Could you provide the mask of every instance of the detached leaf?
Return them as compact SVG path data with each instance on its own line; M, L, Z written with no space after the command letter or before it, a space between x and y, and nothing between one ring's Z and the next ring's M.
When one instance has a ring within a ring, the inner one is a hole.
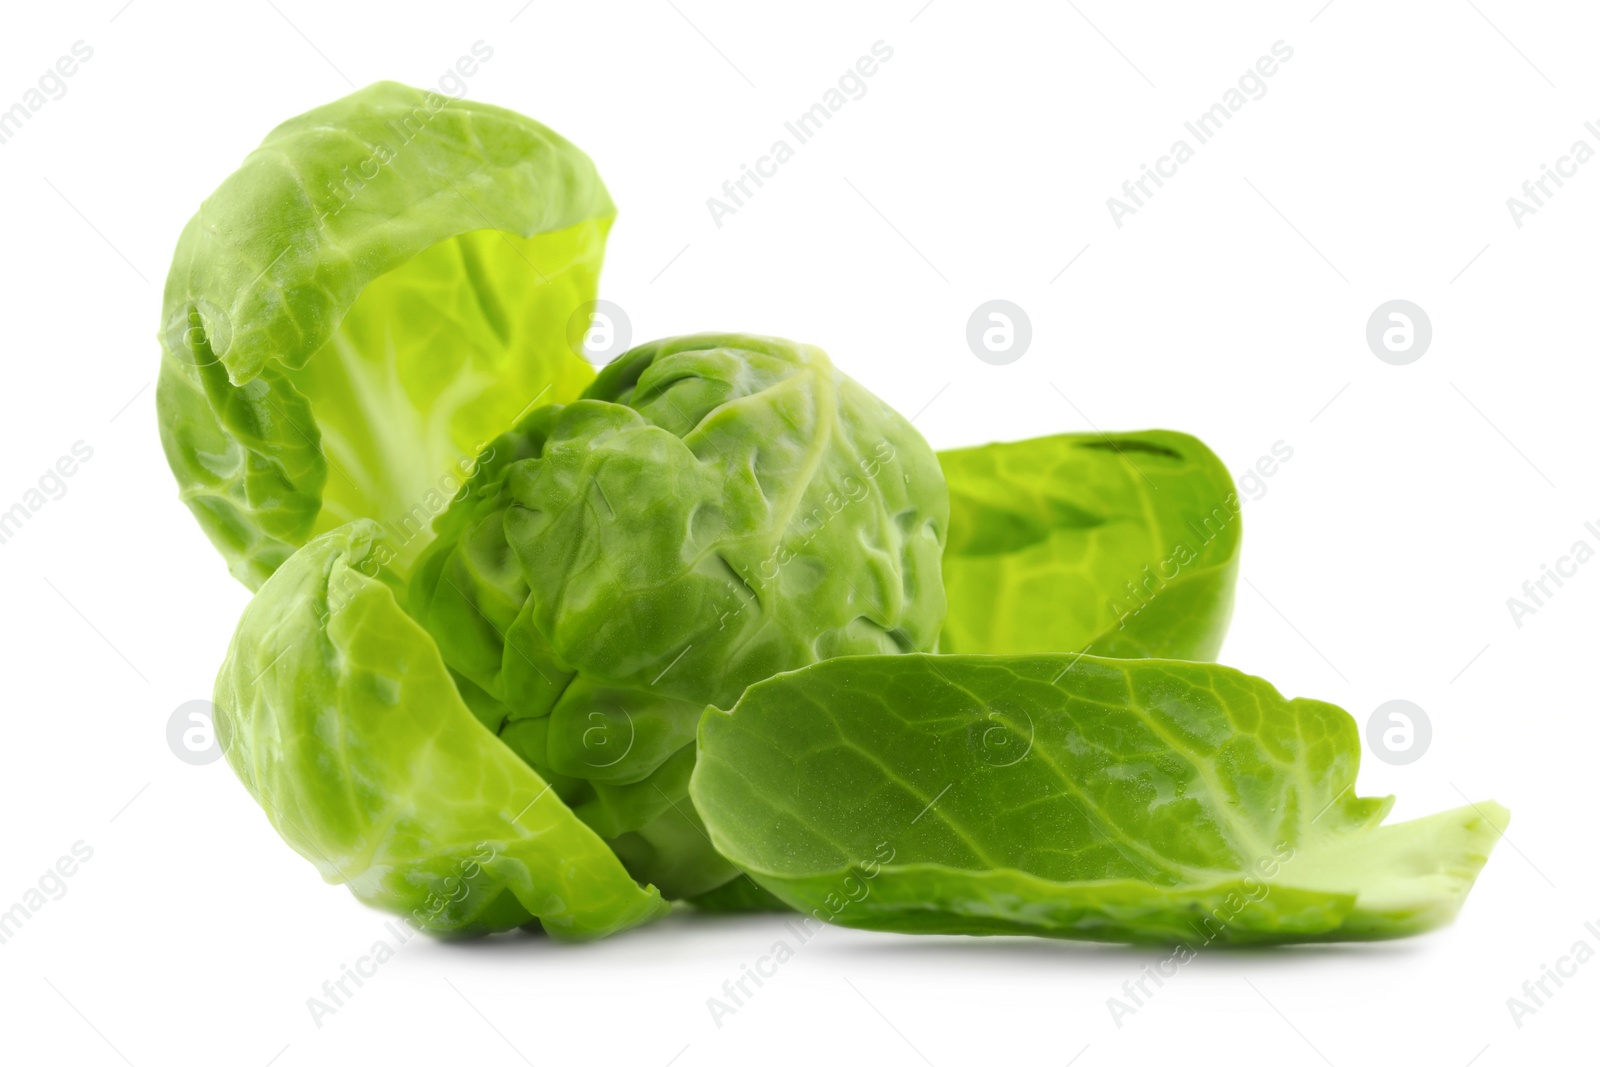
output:
M1063 656L909 656L832 660L757 683L729 713L707 709L691 793L719 850L777 896L801 911L844 925L901 932L1038 935L1097 940L1198 944L1383 939L1418 933L1452 920L1509 818L1490 801L1403 824L1380 825L1394 798L1358 798L1353 791L1361 747L1357 725L1341 708L1309 699L1286 700L1263 680L1211 664Z
M657 918L668 907L653 887L640 888L602 839L572 813L548 783L478 722L463 702L430 636L402 610L374 553L381 531L367 520L318 537L295 554L250 600L231 644L215 688L217 730L229 762L283 839L315 865L327 881L346 884L363 902L401 915L430 934L485 934L537 921L553 936L575 940L603 936Z
M594 375L576 350L615 208L588 157L547 128L513 112L383 82L281 124L201 206L180 237L164 292L158 401L163 445L184 499L238 578L253 590L310 536L362 517L383 523L390 564L403 574L430 538L430 524L466 480L478 451L532 404L572 400Z
M1189 435L1160 430L1121 434L1069 434L939 453L951 495L951 520L943 567L949 608L939 647L944 652L1005 654L1079 652L1116 657L1212 660L1220 649L1232 612L1240 545L1239 500L1227 470L1207 447Z

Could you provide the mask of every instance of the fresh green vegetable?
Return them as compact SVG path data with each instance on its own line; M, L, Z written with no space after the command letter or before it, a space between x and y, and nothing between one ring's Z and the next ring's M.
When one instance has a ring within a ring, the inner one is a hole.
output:
M614 207L587 157L542 126L509 112L381 83L281 125L205 203L181 236L166 287L158 400L163 445L186 501L237 577L257 591L241 619L215 687L217 735L232 766L284 840L359 898L443 937L538 925L559 938L596 938L654 919L680 899L712 913L796 907L828 921L878 929L1196 943L1387 938L1432 928L1455 915L1508 816L1493 803L1384 827L1391 801L1353 796L1360 741L1350 717L1328 704L1283 698L1265 682L1208 663L1227 629L1239 556L1239 500L1218 457L1181 433L1067 435L933 454L912 425L835 368L819 348L745 334L702 334L641 345L594 376L578 353Z
M307 538L359 517L381 521L390 565L403 574L428 540L429 524L459 488L479 450L531 404L570 401L594 375L573 344L588 320L573 315L592 298L614 207L589 158L547 128L512 112L380 82L280 125L204 203L180 236L165 288L158 400L163 446L186 502L237 577L253 590Z
M1338 707L1305 699L1286 700L1264 681L1212 664L1065 656L914 656L838 659L757 683L729 713L708 710L691 791L719 850L777 896L802 911L843 925L909 932L1039 935L1117 941L1245 943L1393 938L1431 929L1453 918L1507 821L1507 812L1492 801L1404 823L1380 826L1394 799L1354 796L1361 738L1353 720Z
M363 519L320 536L292 556L264 585L245 610L219 675L214 696L218 736L228 760L281 836L332 882L342 882L368 904L401 914L431 934L470 934L507 929L537 920L553 936L574 939L602 936L657 917L668 907L654 889L640 888L601 839L560 801L548 783L480 725L462 701L430 637L398 606L394 577L378 563L379 527Z
M938 568L947 516L943 481L934 454L908 422L832 366L821 349L769 338L708 334L647 344L617 359L573 405L540 407L499 440L459 501L438 523L438 537L417 569L407 606L434 636L484 724L550 780L579 816L610 840L633 872L674 898L707 892L737 873L710 846L686 797L696 726L706 703L732 704L751 682L829 657L933 649L945 603Z
M1215 659L1231 616L1240 549L1240 503L1226 468L1204 444L1187 435L1160 430L1119 434L1069 434L939 453L951 496L951 521L943 568L949 609L939 647L942 652L1008 654L1070 652L1133 658Z

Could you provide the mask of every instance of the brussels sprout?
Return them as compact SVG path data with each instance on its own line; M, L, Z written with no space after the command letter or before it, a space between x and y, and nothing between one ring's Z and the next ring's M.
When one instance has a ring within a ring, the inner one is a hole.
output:
M428 540L430 524L467 476L475 454L531 404L571 400L594 375L577 351L614 207L590 160L576 148L535 121L499 108L380 82L280 125L203 204L180 236L165 288L157 397L163 446L185 500L238 579L254 589L307 538L362 516L383 522L395 571L403 573Z
M577 354L614 208L587 157L542 126L514 113L382 83L282 124L206 202L181 235L165 294L158 404L163 445L185 500L239 579L258 591L243 614L215 687L217 734L230 763L284 840L359 898L441 936L540 926L558 938L596 938L652 920L679 898L711 912L799 907L828 922L906 932L1022 933L1144 942L1198 936L1244 943L1404 936L1451 919L1508 818L1494 803L1383 827L1389 801L1353 796L1360 741L1349 716L1222 667L1178 661L1216 655L1231 611L1240 547L1237 495L1219 458L1181 433L1063 435L934 455L911 425L807 345L741 334L704 334L644 344L595 375Z
M578 815L609 840L633 872L674 898L708 891L735 872L711 847L686 796L697 720L707 703L728 707L755 681L831 657L933 650L945 609L939 566L949 512L943 477L933 452L908 422L838 370L818 348L763 337L707 334L645 344L610 364L576 403L538 408L492 445L461 499L443 517L410 585L408 608L434 636L483 722L550 781Z

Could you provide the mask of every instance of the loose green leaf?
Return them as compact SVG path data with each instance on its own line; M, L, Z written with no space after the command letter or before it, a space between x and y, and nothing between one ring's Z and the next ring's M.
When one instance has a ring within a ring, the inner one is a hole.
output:
M1239 501L1230 476L1217 457L1195 438L1167 430L1119 434L1070 434L942 452L939 456L951 494L950 533L942 566L949 606L940 646L943 652L1013 654L1078 652L1117 657L1210 660L1217 656L1231 616L1240 547Z
M1080 939L1197 944L1377 939L1415 934L1453 919L1508 819L1492 801L1404 823L1380 826L1394 799L1354 795L1361 740L1355 722L1337 706L1304 699L1286 700L1263 680L1211 664L1063 656L912 656L836 659L752 685L730 713L707 710L691 793L719 850L779 898L819 918L850 926L896 931L980 934L1025 933Z
M384 82L307 113L278 126L202 206L180 236L165 289L157 398L164 449L186 502L239 579L254 589L307 538L359 517L384 524L389 565L403 574L429 539L429 526L470 473L476 453L531 404L570 401L594 375L577 351L614 207L589 158L547 128L515 113Z
M472 717L428 634L402 611L376 554L381 530L365 519L318 537L292 556L262 587L243 614L215 687L216 727L228 760L283 839L315 865L327 881L345 884L367 904L397 913L431 934L462 935L505 930L537 920L552 935L573 940L603 936L655 918L668 908L654 888L640 888L603 841L564 805L549 784Z
M645 344L611 363L577 403L540 407L493 444L461 499L437 522L437 538L413 576L407 606L437 640L446 662L471 688L481 720L552 782L574 811L610 841L633 873L673 897L697 896L732 878L737 872L712 849L686 797L697 723L707 702L733 703L749 683L829 657L933 649L945 604L938 570L948 512L943 480L931 449L907 421L842 373L816 347L742 334L706 334Z

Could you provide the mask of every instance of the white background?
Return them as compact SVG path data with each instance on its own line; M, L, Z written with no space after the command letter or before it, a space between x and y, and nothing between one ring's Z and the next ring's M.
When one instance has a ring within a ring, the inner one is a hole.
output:
M1591 163L1517 228L1505 202L1600 119L1596 13L1579 5L1349 0L1240 4L803 3L450 4L104 2L11 8L0 43L0 110L81 39L94 55L0 152L5 307L0 511L81 439L94 455L0 552L5 671L0 910L12 905L78 840L94 855L0 952L0 1059L91 1064L541 1063L1056 1063L1513 1064L1590 1058L1600 963L1587 964L1518 1028L1505 1003L1600 921L1594 819L1596 561L1517 627L1505 602L1600 522L1595 480L1595 248L1600 162ZM1494 797L1515 817L1454 927L1386 945L1204 954L1117 1027L1105 1002L1164 953L1020 939L920 939L825 929L719 1029L705 1002L786 934L782 919L678 917L604 943L573 948L522 936L457 947L415 939L319 1028L305 1002L384 935L382 921L283 847L223 762L192 768L167 750L164 725L177 704L205 696L245 597L180 503L157 444L153 399L161 281L180 226L273 124L380 78L429 86L478 40L494 49L468 95L530 113L591 153L619 203L601 294L628 309L636 337L741 328L817 343L942 447L1070 430L1172 427L1200 435L1240 474L1281 441L1294 451L1245 509L1244 579L1223 660L1366 717L1386 699L1415 700L1433 720L1432 748L1408 767L1366 759L1361 791L1399 794L1398 818ZM718 229L704 203L881 39L894 55L819 135ZM1280 39L1294 58L1121 229L1105 204ZM1380 363L1363 338L1372 309L1395 297L1416 301L1433 320L1433 346L1409 367ZM1008 367L979 362L963 340L972 308L999 296L1032 317L1033 346Z

